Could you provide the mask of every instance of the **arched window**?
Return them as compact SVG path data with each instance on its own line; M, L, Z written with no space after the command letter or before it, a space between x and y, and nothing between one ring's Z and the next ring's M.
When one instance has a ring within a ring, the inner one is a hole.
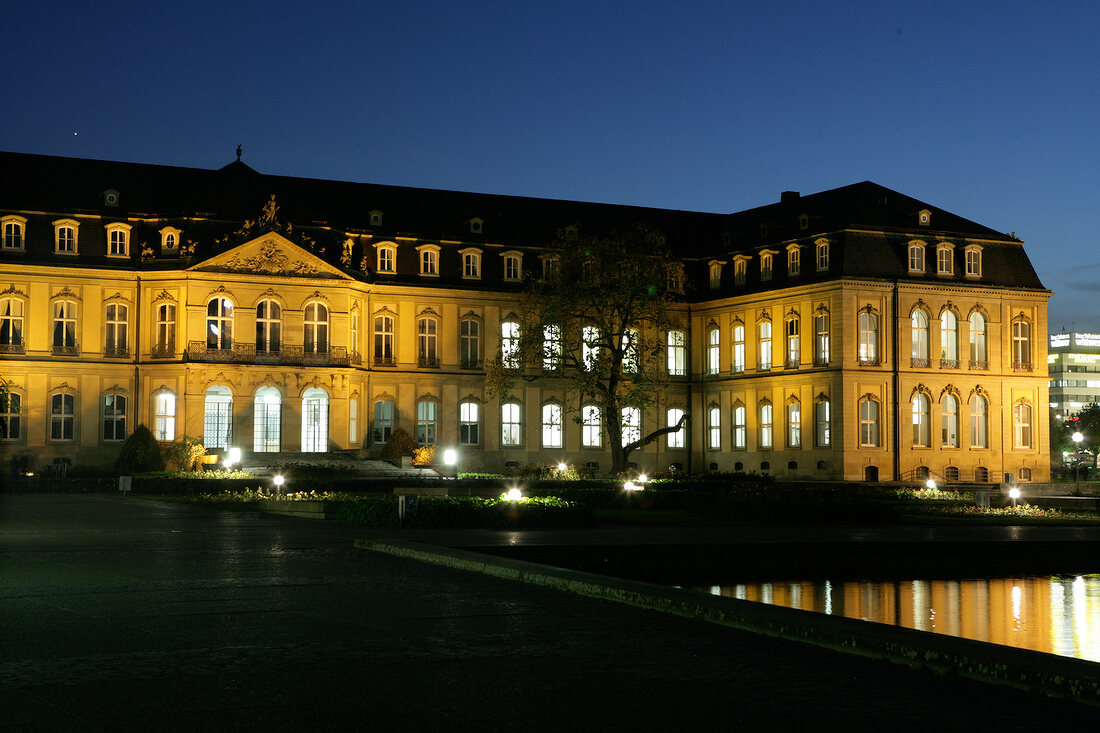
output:
M667 335L667 369L669 376L686 376L686 333L682 330L670 330Z
M801 408L800 403L796 400L792 400L786 405L787 431L787 448L801 448Z
M176 338L176 305L171 303L163 303L156 306L155 322L155 342L152 357L169 357L174 355Z
M104 396L102 407L102 439L106 442L118 442L126 439L127 397L117 393L109 393Z
M258 453L263 452L279 452L281 448L281 393L275 387L261 387L256 391L254 401L254 440L253 451Z
M1032 448L1032 408L1027 402L1019 401L1013 407L1014 448Z
M965 250L966 277L980 277L982 273L982 251L980 246L976 245L968 245Z
M622 445L627 445L640 439L641 435L641 412L639 408L635 407L625 407L621 409L622 432Z
M770 321L765 320L758 324L758 332L759 336L758 347L758 371L767 371L771 369L772 365L772 325Z
M975 468L974 475L975 481L981 483L987 483L989 480L989 471L987 467L978 466L980 467Z
M927 396L921 393L916 393L911 400L912 416L912 437L913 445L917 447L930 447L930 402Z
M374 362L376 366L391 366L395 365L394 340L394 317L383 314L374 317Z
M515 369L519 367L520 327L518 323L509 319L501 323L501 360L505 368Z
M77 324L77 305L75 301L59 300L53 302L53 327L52 350L55 355L78 355L78 346L76 338Z
M970 400L970 422L971 436L970 443L973 448L988 448L988 408L986 400L983 396L976 394Z
M937 248L937 273L941 275L949 275L953 274L953 249L951 245L942 242Z
M508 447L512 447L521 445L522 436L521 425L521 409L519 404L514 402L508 402L501 405L501 426L502 430L501 439L502 446Z
M918 308L913 311L911 318L912 340L911 367L925 368L930 366L929 337L929 316L923 309Z
M459 404L459 417L460 421L459 430L459 442L464 445L478 445L480 441L480 407L478 403L468 400Z
M549 403L542 406L542 421L541 426L542 444L543 448L562 448L562 408L560 404L554 403Z
M745 449L747 445L747 411L745 405L739 401L734 403L733 412L733 443L732 447L735 449Z
M437 437L437 403L431 399L423 398L417 402L416 439L419 444L424 445L435 444Z
M683 448L685 445L685 431L682 426L679 430L669 433L667 437L667 448ZM679 424L684 415L684 411L679 408L669 408L666 413L666 425L669 427Z
M328 309L323 303L313 302L306 305L304 313L304 334L303 341L305 354L323 354L329 351L329 314Z
M462 319L460 326L460 366L467 369L476 368L480 365L480 321L472 318Z
M1030 371L1032 367L1031 354L1031 323L1022 318L1016 318L1012 324L1013 371Z
M733 339L731 369L731 373L741 373L745 372L746 356L745 336L746 338L745 328L744 324L738 321L733 328Z
M122 223L113 223L106 226L108 241L108 248L107 255L113 257L124 257L129 255L129 233L133 226Z
M986 325L986 319L980 312L976 311L969 316L969 369L988 369Z
M719 405L712 403L708 406L707 413L707 446L708 450L721 450L721 411Z
M814 407L815 411L815 445L818 447L829 447L831 444L831 408L830 401L822 395L817 400Z
M75 433L75 395L70 392L59 392L51 395L50 408L50 441L73 441Z
M22 417L21 413L22 395L9 389L0 393L0 440L14 441L21 440L23 436L22 429Z
M943 398L941 408L942 412L941 425L942 430L941 443L942 447L958 447L958 424L959 420L958 411L958 401L952 394L946 394Z
M302 421L301 450L309 453L327 452L328 448L329 416L329 395L324 389L313 387L304 390L302 397Z
M859 400L860 447L878 447L880 442L879 433L879 405L877 401L869 397Z
M24 325L24 304L22 299L11 297L0 299L0 353L14 353L18 354L25 353L25 349L23 333Z
M26 218L14 215L9 215L0 218L0 224L2 224L2 247L6 250L24 250Z
M958 318L952 310L944 310L941 316L940 330L941 342L941 357L940 364L942 368L958 368L959 364L958 335Z
M1030 482L1032 479L1032 469L1029 467L1021 467L1018 471L1018 480L1024 482Z
M785 367L789 369L799 368L801 356L800 345L800 322L797 317L787 318L785 323L786 337L786 350Z
M481 276L481 250L471 249L461 251L463 266L462 277L468 279L479 279Z
M159 441L171 441L175 439L176 404L176 395L170 391L163 390L154 394L154 436Z
M229 448L232 438L232 410L233 400L231 391L225 386L216 385L208 388L205 394L203 432L203 445L209 450Z
M225 297L215 297L208 301L207 308L207 350L229 350L233 348L233 303Z
M439 260L440 248L435 245L422 245L418 248L420 255L420 274L423 276L430 276L434 277L439 275Z
M759 405L760 449L769 449L773 447L773 405L769 402L765 401Z
M423 367L433 368L439 366L437 340L438 342L438 320L433 317L423 316L417 319L418 343L418 366Z
M600 447L602 444L602 422L600 409L594 405L584 405L582 408L582 446L587 447Z
M396 247L392 245L379 245L377 248L377 271L380 273L392 273L396 272Z
M278 353L281 349L281 327L282 323L281 306L273 300L264 300L257 305L256 314L256 342L255 347L257 353Z
M859 346L858 359L859 365L879 365L878 334L878 315L868 307L860 311L858 315Z
M378 444L386 444L391 438L393 433L395 421L395 403L391 400L378 400L374 403L372 427L372 442Z
M61 254L77 254L77 235L79 223L74 220L68 219L53 221L55 232L55 252Z

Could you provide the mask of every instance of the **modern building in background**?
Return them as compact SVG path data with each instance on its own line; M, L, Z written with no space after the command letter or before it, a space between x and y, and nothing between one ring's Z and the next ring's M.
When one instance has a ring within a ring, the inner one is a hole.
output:
M1048 356L1050 410L1055 420L1062 420L1071 417L1087 405L1100 402L1100 334L1069 332L1050 334Z
M40 466L60 458L86 464L110 463L136 424L146 424L165 442L187 433L217 453L232 446L259 453L315 453L362 447L375 454L399 426L422 442L459 448L465 468L498 470L508 464L572 463L608 469L611 460L598 415L574 421L563 380L534 367L504 400L489 396L484 366L517 331L523 283L553 270L543 247L564 227L597 233L645 222L664 233L678 261L669 265L669 287L680 293L680 328L648 335L667 352L667 386L659 403L627 415L642 434L690 415L690 426L631 454L639 468L768 472L781 478L879 480L930 475L962 481L1045 480L1049 473L1046 291L1017 239L868 181L808 196L786 191L776 204L731 214L701 213L261 175L238 159L218 171L16 154L0 154L0 376L8 387L0 412L3 457Z

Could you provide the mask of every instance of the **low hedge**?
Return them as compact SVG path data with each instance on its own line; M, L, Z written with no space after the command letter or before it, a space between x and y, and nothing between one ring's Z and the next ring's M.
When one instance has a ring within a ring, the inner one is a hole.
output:
M422 497L418 501L417 514L406 518L404 526L434 528L525 528L575 526L593 523L594 519L590 508L574 502L564 501L554 497L534 497L515 502L500 498L456 497ZM345 503L336 512L335 521L353 525L386 527L399 526L397 496L379 496L368 497Z

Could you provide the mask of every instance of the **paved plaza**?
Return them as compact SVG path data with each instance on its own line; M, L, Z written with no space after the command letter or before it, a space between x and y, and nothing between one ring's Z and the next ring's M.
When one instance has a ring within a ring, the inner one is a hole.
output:
M0 494L0 731L299 730L749 730L798 729L984 730L1091 729L1097 711L1075 704L865 660L635 608L353 548L357 538L420 540L456 545L549 542L554 533L367 530L321 522L106 495ZM568 541L591 542L599 537L576 529ZM625 541L631 532L611 530L607 541Z

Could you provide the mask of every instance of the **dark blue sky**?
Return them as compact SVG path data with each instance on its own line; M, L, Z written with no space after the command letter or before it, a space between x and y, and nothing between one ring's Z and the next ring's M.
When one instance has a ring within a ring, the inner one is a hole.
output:
M1058 293L1051 303L1051 327L1100 331L1100 249L1094 220L1100 213L1100 9L1099 2L773 2L446 3L442 2L8 3L0 51L0 150L216 168L232 160L239 142L248 165L267 173L724 212L770 203L787 189L809 193L868 179L1022 238L1045 284Z

